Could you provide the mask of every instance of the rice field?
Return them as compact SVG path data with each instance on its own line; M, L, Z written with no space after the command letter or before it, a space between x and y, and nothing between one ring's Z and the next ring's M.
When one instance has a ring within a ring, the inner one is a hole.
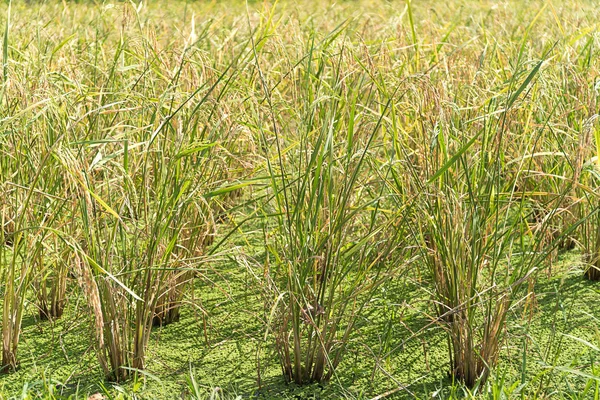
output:
M600 393L600 9L594 0L490 1L486 0L218 1L158 0L120 2L8 0L0 4L1 51L0 106L0 294L2 342L0 399L599 399Z

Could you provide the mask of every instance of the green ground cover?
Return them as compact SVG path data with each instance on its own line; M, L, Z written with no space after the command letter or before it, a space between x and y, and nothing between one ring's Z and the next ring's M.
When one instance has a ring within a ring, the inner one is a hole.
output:
M17 372L1 377L4 396L20 398L26 391L32 398L48 396L49 387L65 396L107 391L110 395L143 398L187 398L193 395L190 378L194 378L202 394L208 398L215 390L224 398L288 398L292 399L333 398L370 398L390 392L389 398L448 398L465 396L468 392L448 376L447 354L448 346L443 329L433 322L431 299L424 281L402 278L386 283L372 301L352 340L346 360L333 380L326 385L314 384L305 387L284 383L271 341L265 338L264 311L258 286L246 269L232 258L206 270L205 279L197 283L192 306L185 307L180 323L153 329L150 345L148 369L137 381L119 385L104 382L97 364L90 339L89 318L80 297L69 297L68 316L54 323L37 321L32 315L24 320L21 365ZM583 278L579 252L562 253L554 266L553 276L540 275L535 286L535 300L512 309L507 326L508 333L502 345L501 367L494 374L490 383L508 396L532 395L537 392L540 397L587 398L592 395L583 391L598 373L593 368L597 355L598 331L597 324L599 288ZM256 258L263 256L260 247L252 247ZM27 314L34 314L32 306Z

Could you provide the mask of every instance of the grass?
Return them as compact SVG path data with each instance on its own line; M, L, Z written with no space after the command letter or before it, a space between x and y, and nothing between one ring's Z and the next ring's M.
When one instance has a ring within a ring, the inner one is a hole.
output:
M598 209L598 9L592 1L497 2L469 0L388 2L381 0L342 2L214 2L164 1L103 3L46 1L26 3L11 1L0 4L0 25L3 29L0 101L0 261L3 349L1 398L86 398L93 393L110 398L481 398L598 398L600 394L598 295L594 266L600 253Z

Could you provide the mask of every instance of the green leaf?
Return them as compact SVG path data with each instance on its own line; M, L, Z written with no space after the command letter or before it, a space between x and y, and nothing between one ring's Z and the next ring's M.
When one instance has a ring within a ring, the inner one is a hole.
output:
M259 178L251 179L240 182L232 185L224 186L206 194L202 197L209 199L208 198L216 197L251 185L259 181L271 179L268 177L261 177Z
M218 143L212 142L214 143L195 143L193 144L189 147L182 150L176 155L176 159L179 159L205 150L213 147Z
M518 97L524 90L529 84L539 70L544 60L540 60L536 65L529 74L525 80L521 85L516 92L514 92L508 101L506 109L508 110L516 100Z
M463 154L474 144L477 139L481 134L482 130L481 130L472 138L455 154L428 180L428 183L431 183L441 176L445 172L457 161L459 157Z

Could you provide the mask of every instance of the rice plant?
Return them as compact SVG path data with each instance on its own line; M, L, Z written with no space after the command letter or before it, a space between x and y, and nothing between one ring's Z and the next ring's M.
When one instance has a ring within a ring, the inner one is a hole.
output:
M390 261L391 250L402 243L393 240L402 230L390 235L390 220L381 212L379 203L382 198L381 188L373 178L364 174L376 151L371 147L380 133L381 122L388 107L382 107L381 114L371 118L357 110L359 100L367 101L372 83L365 75L358 73L343 80L336 67L353 55L350 49L336 48L336 37L344 35L344 28L339 28L308 51L309 56L298 76L305 82L299 89L306 100L302 108L283 124L275 116L278 112L272 104L269 118L273 125L259 125L267 152L266 156L273 202L266 211L275 221L274 230L268 232L267 247L269 256L264 272L269 319L283 374L286 380L300 384L330 381L344 356L346 347L361 313L378 286L401 268L401 262L394 264ZM295 135L283 134L295 126L302 127ZM267 92L265 96L270 103L272 94ZM263 82L266 91L270 84Z
M486 113L481 117L465 122L452 118L447 127L440 126L435 132L435 138L424 137L420 150L425 157L417 163L404 164L403 169L413 176L412 182L416 185L423 218L416 221L415 238L425 251L423 256L433 284L433 298L438 321L447 332L450 367L450 374L470 388L483 384L497 363L506 320L512 306L520 301L521 286L535 275L540 263L557 244L544 239L550 222L556 213L564 195L556 194L549 206L550 213L536 225L529 224L528 200L530 196L524 186L517 187L517 181L506 180L506 176L520 176L525 181L530 180L531 160L516 162L506 159L509 140L526 146L526 154L536 154L536 139L525 139L521 142L506 131L507 119L512 115L509 111L534 78L540 66L540 62L529 71L519 86L513 83L502 112L497 118L498 100L492 99L481 110ZM400 141L396 145L400 154L409 154L404 144ZM463 132L472 132L469 137ZM536 134L543 132L543 126Z
M3 354L1 370L5 372L16 369L18 364L17 351L20 338L25 299L34 271L35 265L40 265L45 255L44 242L52 233L47 229L54 224L55 220L60 214L64 201L59 198L51 198L47 195L49 179L42 179L42 172L46 171L49 177L54 173L48 170L48 162L51 152L42 142L39 154L23 152L15 159L15 168L20 161L30 165L32 169L22 167L13 169L14 173L13 189L6 191L4 198L8 205L13 207L18 211L14 218L14 230L12 234L10 252L7 247L2 246L0 258L3 276L4 288L3 314L2 320ZM23 146L23 142L14 137L13 145L17 148ZM54 215L46 212L48 206L55 210ZM1 232L2 238L5 242L5 233Z
M39 316L40 320L52 320L62 317L66 303L66 299L67 281L69 265L72 259L70 249L58 245L58 240L54 240L53 246L59 249L64 248L60 253L51 255L46 252L40 252L38 259L35 263L36 269L34 284L36 293L38 300Z
M585 277L590 280L595 281L600 280L600 222L598 215L598 201L597 197L599 161L597 157L600 144L600 135L598 132L597 124L594 118L590 119L581 136L584 143L587 142L588 148L592 141L595 145L596 160L590 159L584 164L582 160L581 172L578 177L577 183L580 190L576 191L580 197L577 211L579 216L584 222L581 226L581 233L583 244L583 261L586 266L585 273ZM582 148L579 154L581 159L592 153Z

